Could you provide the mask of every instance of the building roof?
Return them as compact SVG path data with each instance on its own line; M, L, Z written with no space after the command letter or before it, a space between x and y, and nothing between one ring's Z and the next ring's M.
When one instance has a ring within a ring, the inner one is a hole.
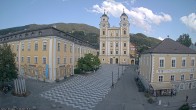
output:
M127 16L126 13L123 12L121 15L122 16Z
M62 38L80 45L85 46L92 48L95 48L94 45L93 45L86 41L82 39L75 36L70 35L70 34L55 28L50 26L46 26L48 27L43 27L36 29L32 29L20 31L8 34L1 36L0 37L0 43L5 43L15 41L27 39L42 37L51 36L57 36Z
M147 53L167 54L196 54L196 51L193 50L181 44L180 43L173 40L169 38L164 39L161 43L160 43L156 46L152 48L151 48L148 50L144 52L144 54Z

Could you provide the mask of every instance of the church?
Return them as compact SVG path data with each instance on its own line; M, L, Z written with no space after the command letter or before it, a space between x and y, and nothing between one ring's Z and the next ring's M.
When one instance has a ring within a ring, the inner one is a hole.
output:
M131 42L130 44L129 28L130 24L128 20L128 17L124 11L123 12L120 17L120 27L110 27L109 18L105 13L101 16L100 27L100 44L99 57L102 64L135 64L135 58L130 55L130 48Z

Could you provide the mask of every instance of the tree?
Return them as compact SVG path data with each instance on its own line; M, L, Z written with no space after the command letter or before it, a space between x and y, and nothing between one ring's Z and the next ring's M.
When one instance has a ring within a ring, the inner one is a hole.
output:
M16 55L12 52L11 47L11 46L7 44L2 44L4 45L0 45L0 82L3 82L1 83L12 81L12 80L17 78L17 68L15 62L15 57Z
M188 47L192 44L192 41L190 37L189 38L189 34L182 34L182 36L181 34L177 40L177 42L178 42Z
M99 67L100 63L100 61L98 57L99 56L94 56L93 54L89 53L90 54L85 54L85 57L83 57L78 60L78 65L77 63L78 68L76 69L78 69L85 72L95 70Z

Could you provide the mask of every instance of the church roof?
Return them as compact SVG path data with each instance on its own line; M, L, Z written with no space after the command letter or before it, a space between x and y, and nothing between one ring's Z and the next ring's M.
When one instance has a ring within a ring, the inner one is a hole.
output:
M108 17L105 13L101 16L104 17Z
M196 54L196 51L193 50L181 44L180 43L173 40L169 38L164 39L161 43L160 43L156 46L152 48L151 48L144 52L144 54L147 53L167 54Z
M123 12L121 16L127 16L126 13Z

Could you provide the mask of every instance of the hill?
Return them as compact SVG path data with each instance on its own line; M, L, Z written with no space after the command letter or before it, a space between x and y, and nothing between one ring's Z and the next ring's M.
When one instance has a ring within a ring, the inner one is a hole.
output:
M4 35L6 34L15 32L20 31L27 29L29 30L34 29L40 28L48 26L52 26L57 28L57 29L61 30L81 39L85 40L94 45L98 48L99 46L99 29L95 27L86 24L68 23L55 23L51 24L42 24L44 25L33 24L22 26L10 28L0 30L0 35ZM135 44L136 45L139 52L143 50L141 49L146 49L152 47L156 45L161 41L157 39L152 37L148 37L145 35L141 33L136 33L138 34L130 34L130 42Z
M136 33L138 34L130 34L130 42L136 44L138 46L143 46L152 47L156 45L161 42L161 40L151 37L149 37L141 33Z

